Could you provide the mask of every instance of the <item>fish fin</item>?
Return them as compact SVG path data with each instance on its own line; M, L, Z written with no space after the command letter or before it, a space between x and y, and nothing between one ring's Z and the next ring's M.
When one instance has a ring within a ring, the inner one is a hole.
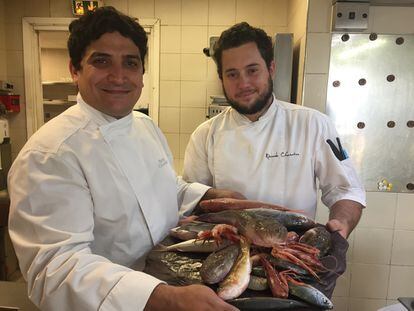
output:
M168 251L168 247L160 243L158 244L154 247L152 251L163 252Z

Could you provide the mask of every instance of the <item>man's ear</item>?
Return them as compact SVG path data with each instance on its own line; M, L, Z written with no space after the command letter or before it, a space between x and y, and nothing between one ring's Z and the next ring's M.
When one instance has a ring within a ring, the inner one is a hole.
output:
M76 82L77 84L78 78L78 71L74 66L70 60L69 63L69 70L71 74L72 78L75 84Z
M269 68L269 73L272 78L273 80L274 78L274 77L276 69L275 66L276 68L275 62L276 61L272 60L270 65Z

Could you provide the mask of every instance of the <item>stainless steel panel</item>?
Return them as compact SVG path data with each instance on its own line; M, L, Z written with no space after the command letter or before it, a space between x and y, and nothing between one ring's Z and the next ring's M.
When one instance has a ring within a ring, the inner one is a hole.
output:
M352 34L332 34L332 41L330 67L328 84L327 107L327 113L333 120L340 135L343 139L345 144L368 191L414 192L414 35Z
M276 34L275 38L274 51L274 56L276 68L275 76L273 80L273 85L276 98L283 101L290 102L291 100L292 67L293 65L293 34L289 33L284 33L282 34Z
M334 31L339 30L345 31L346 30L364 30L368 28L369 3L347 2L338 2L333 6L332 23L332 28Z

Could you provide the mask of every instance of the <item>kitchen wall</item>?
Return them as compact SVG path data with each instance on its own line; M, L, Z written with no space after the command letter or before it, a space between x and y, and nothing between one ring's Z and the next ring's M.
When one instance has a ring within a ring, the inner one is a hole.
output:
M105 4L114 6L125 13L137 17L161 19L160 96L160 104L159 125L166 136L173 154L177 172L181 171L185 148L191 133L205 119L207 107L210 101L209 95L222 93L220 81L217 77L215 63L202 53L202 49L208 46L209 36L217 36L225 29L237 22L244 21L263 28L272 36L276 33L291 32L295 34L296 48L302 46L303 52L305 34L306 0L183 0L106 0ZM21 0L8 3L4 8L5 26L6 38L8 43L6 51L7 61L8 79L15 84L24 104L24 86L22 52L22 39L21 18L25 16L60 17L72 17L71 12L70 1L64 0ZM26 141L26 131L25 110L23 105L22 113L9 117L13 158Z
M205 120L207 106L210 102L210 95L222 94L221 85L216 72L216 67L211 58L207 58L202 52L203 47L208 46L208 40L210 36L218 36L225 29L237 22L246 21L253 25L262 27L270 34L288 31L288 12L291 4L286 0L261 0L257 1L243 0L214 0L206 1L172 0L167 2L161 1L154 1L154 17L161 17L161 47L160 106L160 127L166 136L174 156L177 172L181 171L185 148L191 133L199 124Z
M340 279L334 293L335 310L340 311L376 310L383 306L396 303L397 297L414 296L414 194L367 192L367 207L364 211L361 221L357 228L351 235L348 256L349 263L346 273ZM303 105L318 109L324 113L325 109L330 53L330 32L331 0L309 0L306 53L304 73ZM403 7L371 6L367 33L414 34L414 7ZM319 203L317 219L321 222L325 222L328 217L328 209Z
M0 0L0 80L6 80L7 76L7 57L5 45L6 42L5 37L5 19L4 4L4 0Z

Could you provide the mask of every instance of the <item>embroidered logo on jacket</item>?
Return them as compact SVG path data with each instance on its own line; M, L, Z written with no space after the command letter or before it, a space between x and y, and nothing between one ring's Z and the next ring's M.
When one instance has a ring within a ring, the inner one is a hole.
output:
M300 154L296 152L292 152L284 151L279 154L278 152L277 152L273 154L266 153L265 155L266 159L268 159L269 160L273 158L277 158L282 157L280 158L288 157L292 157L299 156Z
M160 158L162 159L158 159L158 167L160 168L164 166L168 163L166 159L164 158Z

